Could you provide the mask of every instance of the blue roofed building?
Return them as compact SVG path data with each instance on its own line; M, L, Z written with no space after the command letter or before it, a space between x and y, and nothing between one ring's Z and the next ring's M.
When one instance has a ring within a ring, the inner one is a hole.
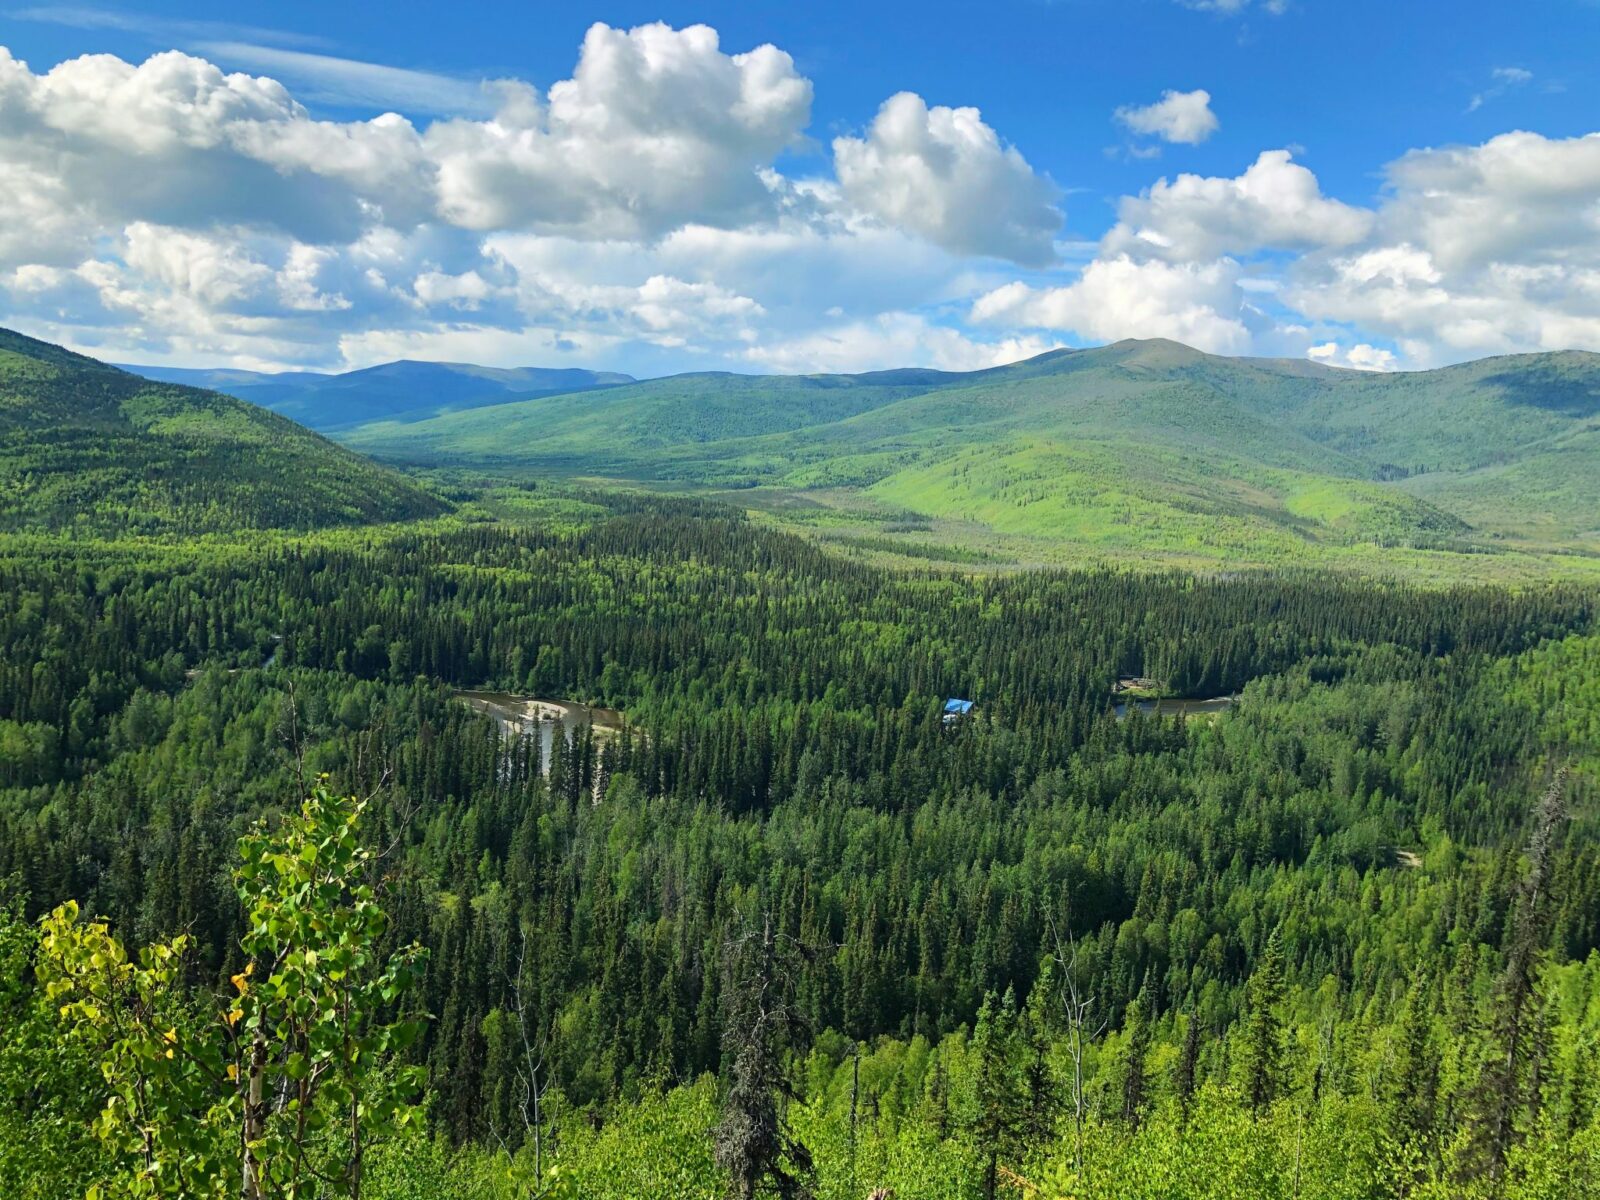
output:
M958 720L969 715L975 705L973 701L955 698L946 699L943 711L943 719L947 722Z

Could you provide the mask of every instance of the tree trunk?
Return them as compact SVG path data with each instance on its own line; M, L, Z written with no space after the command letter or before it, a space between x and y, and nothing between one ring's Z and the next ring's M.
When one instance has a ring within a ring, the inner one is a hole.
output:
M264 1094L264 1083L267 1061L267 1045L264 1033L258 1030L252 1038L248 1070L247 1088L242 1124L242 1200L265 1200L266 1188L255 1146L264 1136L267 1111L267 1105Z

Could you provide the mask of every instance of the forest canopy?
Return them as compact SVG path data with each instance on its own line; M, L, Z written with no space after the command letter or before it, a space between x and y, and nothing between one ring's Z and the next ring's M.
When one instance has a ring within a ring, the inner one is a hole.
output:
M1595 1183L1600 881L1594 854L1599 648L1594 594L1579 587L1434 590L1279 574L1220 579L1094 571L980 577L880 570L692 502L591 497L555 501L542 518L187 545L12 539L1 558L0 879L6 880L0 1057L0 1172L40 1197L114 1186L121 1168L89 1127L106 1102L89 1040L65 1039L40 956L56 906L72 900L133 956L184 939L161 970L197 1013L226 1000L258 954L235 880L257 819L289 831L312 784L363 801L361 878L385 916L372 937L369 975L413 943L430 952L408 1000L374 1000L374 1020L419 1019L392 1068L417 1071L419 1123L385 1130L363 1168L367 1196L704 1194L786 1178L819 1196L1142 1195L1567 1196ZM543 749L457 699L462 688L594 703L624 714L620 734L578 725ZM1188 719L1115 708L1114 685L1137 676L1173 695L1235 697L1227 713ZM771 1137L730 1138L759 1112ZM968 717L944 720L946 698L973 699ZM750 1008L753 978L778 1006Z

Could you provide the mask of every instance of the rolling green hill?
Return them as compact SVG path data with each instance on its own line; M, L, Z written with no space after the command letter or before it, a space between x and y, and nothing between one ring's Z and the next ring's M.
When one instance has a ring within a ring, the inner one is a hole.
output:
M379 421L417 421L457 411L634 382L625 374L574 369L481 367L476 365L403 360L340 374L309 372L265 373L227 369L218 370L133 366L123 368L149 379L218 391L280 413L314 430L328 432Z
M0 329L0 528L138 532L187 532L247 528L306 528L430 516L445 510L439 500L403 476L332 443L285 418L233 398L193 388L153 382L49 344Z
M454 414L414 424L377 422L340 435L350 445L372 448L388 457L424 463L514 464L650 475L678 460L737 456L741 439L824 426L967 379L967 375L910 370L851 376L754 376L720 373L691 374Z
M1154 339L1054 352L1014 365L967 374L926 371L803 377L688 375L591 392L506 404L409 424L373 423L343 434L346 443L381 458L421 465L470 465L520 473L559 473L743 493L750 506L836 532L888 526L909 545L934 541L992 544L1023 562L1124 554L1195 563L1330 561L1377 553L1396 563L1411 554L1600 554L1600 356L1576 352L1502 357L1432 371L1381 375L1337 369L1299 360L1230 359Z

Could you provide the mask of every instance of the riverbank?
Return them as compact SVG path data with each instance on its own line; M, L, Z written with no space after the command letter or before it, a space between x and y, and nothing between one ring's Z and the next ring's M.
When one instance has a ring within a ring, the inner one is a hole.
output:
M1181 715L1187 718L1198 717L1215 718L1232 709L1237 702L1237 696L1206 698L1170 698L1116 702L1114 709L1118 720L1125 719L1133 708L1147 715L1165 717Z

